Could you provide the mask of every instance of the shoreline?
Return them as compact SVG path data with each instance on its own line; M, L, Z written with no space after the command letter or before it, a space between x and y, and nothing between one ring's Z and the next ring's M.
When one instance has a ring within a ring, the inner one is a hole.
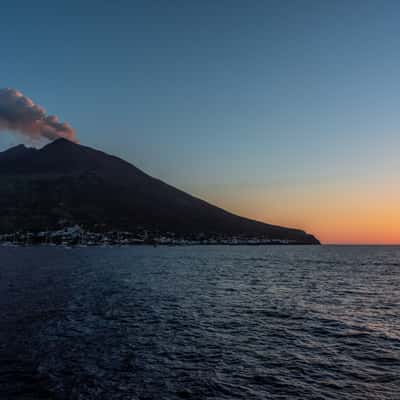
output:
M242 243L225 243L227 242L209 243L192 242L182 243L130 243L120 244L116 243L108 244L101 243L91 244L74 244L36 243L38 244L30 243L20 243L0 242L0 247L46 247L69 248L79 248L98 247L109 248L114 247L134 247L138 246L147 247L172 247L205 246L249 246L253 247L260 246L321 246L321 244L309 243L280 243L276 242L250 243L240 242Z
M265 245L318 245L319 243L306 236L303 240L292 240L284 238L270 238L262 235L228 234L213 232L185 233L165 232L161 232L157 230L148 230L139 228L134 231L111 231L99 232L87 230L77 225L55 230L47 230L38 232L28 231L19 231L0 234L0 245L7 246L11 246L15 245L22 246L40 246L44 245L53 246L79 246L83 247L94 246L134 246L138 245L165 246L208 245L229 245L233 246L242 245L256 246Z

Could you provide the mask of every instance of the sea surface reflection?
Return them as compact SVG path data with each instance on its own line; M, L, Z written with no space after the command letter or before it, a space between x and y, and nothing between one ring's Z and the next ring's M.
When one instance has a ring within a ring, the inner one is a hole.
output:
M400 248L392 247L197 246L187 247L138 247L112 248L0 248L0 308L2 321L0 327L0 399L341 399L400 399Z

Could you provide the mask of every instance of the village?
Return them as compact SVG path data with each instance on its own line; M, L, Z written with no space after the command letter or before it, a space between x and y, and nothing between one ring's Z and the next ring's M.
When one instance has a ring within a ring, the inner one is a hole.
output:
M112 231L108 232L96 232L88 231L77 225L71 227L67 227L57 230L51 230L36 232L20 232L0 234L0 245L7 246L42 245L57 246L77 246L81 247L92 246L112 246L135 245L170 245L174 246L183 245L278 245L296 244L288 240L273 240L262 237L231 236L220 234L191 234L187 237L182 235L177 235L171 232L161 233L157 231L141 230L137 230L133 232Z

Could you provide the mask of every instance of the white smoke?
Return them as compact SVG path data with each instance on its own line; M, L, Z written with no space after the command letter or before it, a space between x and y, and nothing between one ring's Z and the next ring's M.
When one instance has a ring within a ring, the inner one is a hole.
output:
M46 139L51 141L60 138L65 138L77 142L74 129L69 124L60 122L57 116L53 115L48 115L45 109L34 103L31 99L14 89L6 88L0 90L0 131L9 131L16 132L25 136L31 141L38 141L42 139Z

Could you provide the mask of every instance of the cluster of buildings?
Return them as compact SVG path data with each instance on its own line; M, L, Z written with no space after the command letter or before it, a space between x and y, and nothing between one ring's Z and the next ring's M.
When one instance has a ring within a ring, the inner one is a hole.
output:
M256 245L279 244L290 244L289 240L273 240L265 238L230 236L219 234L212 235L200 234L197 235L193 234L188 237L179 237L173 233L166 233L162 234L145 230L140 230L137 232L127 232L113 231L101 233L88 231L77 225L71 227L67 227L57 230L52 230L37 232L19 232L4 234L0 234L0 243L4 245L53 245L76 246L115 245L136 245L140 244L161 245L211 245L215 244L232 245Z

